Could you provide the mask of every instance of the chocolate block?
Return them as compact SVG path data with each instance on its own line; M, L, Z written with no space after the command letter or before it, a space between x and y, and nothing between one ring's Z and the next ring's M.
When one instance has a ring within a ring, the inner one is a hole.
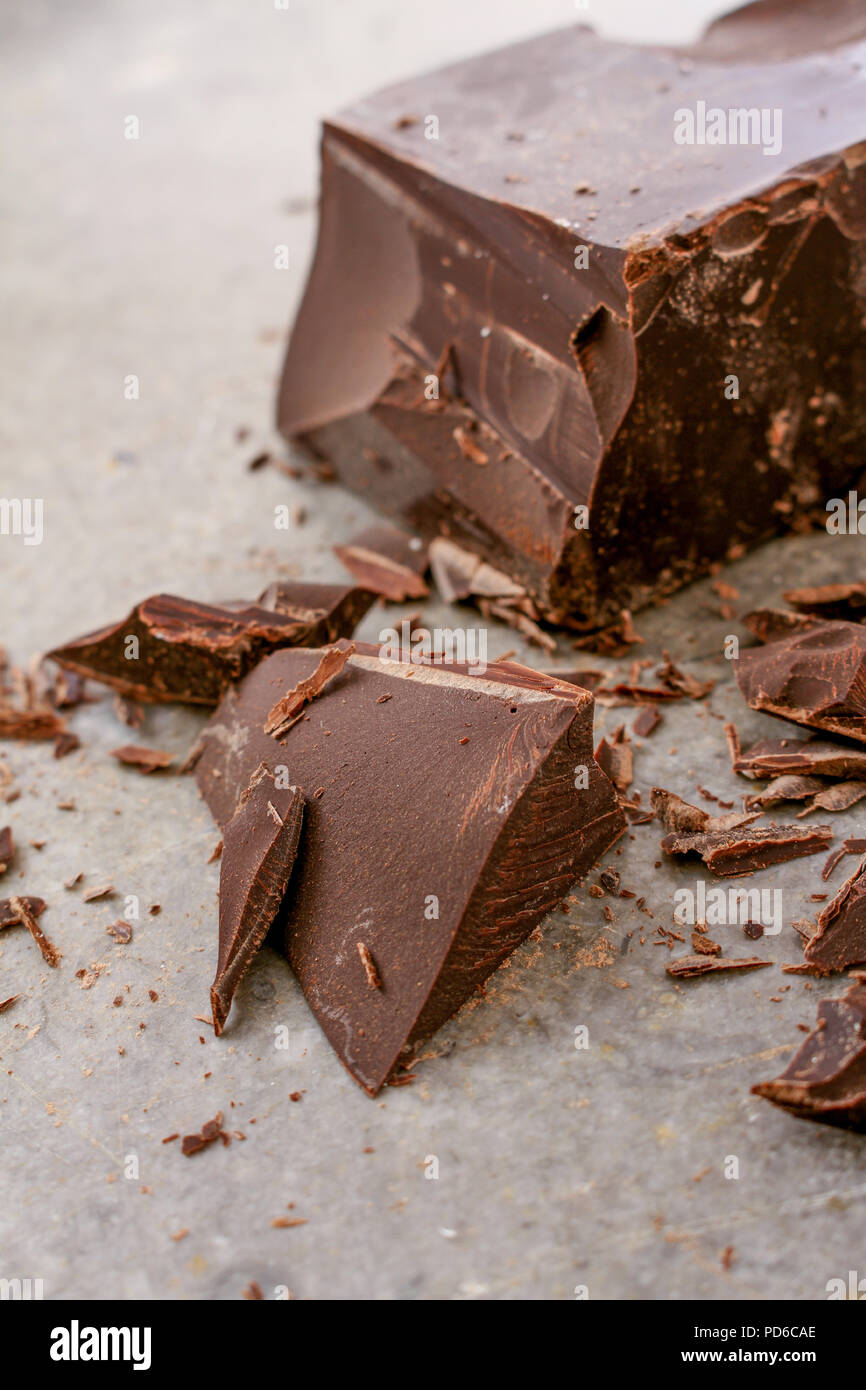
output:
M799 724L866 742L866 627L842 621L817 621L805 631L794 631L758 648L744 650L735 665L736 680L744 697L752 708L779 716Z
M261 762L299 787L306 801L304 840L284 901L283 948L328 1039L352 1075L371 1094L461 1005L621 834L626 823L611 786L592 758L592 695L514 664L490 665L482 676L459 664L424 665L382 660L374 647L359 646L280 741L263 731L274 705L308 682L322 662L322 651L294 649L275 653L226 694L205 732L195 776L211 810L221 826L232 820L240 794Z
M866 985L861 975L844 996L837 999L825 1000L818 1005L818 1025L804 1041L785 1072L776 1079L753 1086L752 1093L764 1097L799 1117L859 1130L866 1130Z
M125 620L54 649L48 655L57 663L111 686L123 695L140 701L216 704L228 684L239 679L268 653L285 646L313 646L350 634L374 601L374 594L361 589L339 586L275 583L265 590L255 605L238 600L213 606L170 595L158 595L141 602Z
M719 21L693 47L655 49L608 42L578 24L391 88L325 122L322 145L322 211L317 255L285 363L278 410L279 428L331 462L344 482L423 533L443 532L523 585L546 616L589 627L687 582L712 563L770 536L801 510L843 492L861 473L866 431L866 373L862 372L863 246L866 230L864 7L856 0L764 0Z

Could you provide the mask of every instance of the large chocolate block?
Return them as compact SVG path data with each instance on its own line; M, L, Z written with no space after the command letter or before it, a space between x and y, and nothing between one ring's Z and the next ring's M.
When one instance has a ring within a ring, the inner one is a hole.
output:
M325 124L322 149L322 214L317 255L286 359L278 412L281 430L332 461L343 481L423 533L445 532L521 582L547 617L588 627L683 584L736 549L765 539L806 508L844 490L861 474L866 433L866 258L866 8L857 0L764 0L718 22L691 49L652 49L609 43L577 25L381 92Z
M612 786L593 759L593 698L588 692L509 663L490 666L480 675L461 665L422 665L381 659L373 647L336 644L350 653L341 672L333 674L283 736L264 733L275 707L322 668L322 652L287 648L265 659L240 685L229 689L206 729L195 776L217 822L230 824L252 775L264 763L279 784L297 786L306 805L303 839L286 894L278 939L328 1039L352 1075L371 1094L458 1008L625 830L625 819Z

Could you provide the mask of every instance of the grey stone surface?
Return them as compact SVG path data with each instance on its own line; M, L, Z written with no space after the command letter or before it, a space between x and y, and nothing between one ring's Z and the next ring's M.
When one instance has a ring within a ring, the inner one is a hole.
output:
M345 1074L320 1034L284 961L266 949L240 990L230 1028L218 1042L194 1015L206 1014L216 948L217 833L190 780L119 768L108 751L129 738L105 699L71 716L83 749L56 763L49 746L0 744L21 796L0 815L14 826L19 856L1 886L46 897L45 928L64 954L59 970L49 971L22 929L0 936L0 995L24 995L0 1020L0 1277L43 1278L47 1297L237 1299L250 1280L313 1299L568 1299L584 1284L593 1298L824 1298L826 1280L862 1266L863 1139L795 1121L749 1095L749 1085L781 1069L820 998L843 988L780 975L778 963L800 958L791 921L815 911L821 859L801 860L759 880L783 891L785 929L757 944L776 969L673 985L653 928L670 925L675 888L697 882L695 866L662 864L657 826L636 827L609 858L655 915L617 899L611 924L584 886L434 1040L413 1084L368 1100ZM402 5L293 2L285 13L243 3L118 5L31 3L6 16L3 49L4 176L2 493L45 498L44 544L0 537L1 637L19 664L52 644L122 615L135 600L160 589L205 597L254 595L275 573L337 578L331 544L366 520L363 505L339 490L244 466L269 436L275 373L314 232L316 118L370 86L572 17L568 3ZM730 800L749 788L729 770L721 723L733 717L746 738L770 731L774 721L745 711L720 650L731 624L706 581L637 620L646 643L628 656L659 658L663 647L718 684L706 702L677 705L636 752L636 784L645 798L655 782L698 800L697 783ZM775 542L726 571L742 612L792 585L862 574L862 540L821 535ZM203 720L194 711L151 709L137 738L183 755ZM187 1159L164 1136L196 1130L219 1109L246 1138ZM120 947L105 933L129 894L141 901L133 944ZM489 651L541 664L513 632L494 628ZM275 505L304 506L307 521L288 535L273 528ZM476 622L477 614L428 604L427 624ZM858 810L827 819L839 836L864 831ZM562 638L557 663L630 667L574 654ZM736 925L717 929L727 952L751 948ZM109 880L117 897L86 905L83 890ZM359 635L375 640L385 615L374 610ZM290 270L272 268L276 244L289 245ZM633 715L600 709L600 732ZM124 377L140 377L140 399L124 400ZM138 115L142 138L124 140L123 121ZM293 1230L271 1226L283 1214L307 1219ZM275 1048L276 1028L289 1029L289 1049ZM587 1050L573 1046L579 1026L590 1030Z

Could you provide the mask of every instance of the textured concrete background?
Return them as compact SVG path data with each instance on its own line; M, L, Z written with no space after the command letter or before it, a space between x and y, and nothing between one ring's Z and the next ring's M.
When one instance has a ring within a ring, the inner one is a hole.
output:
M193 1016L207 1011L216 945L217 834L189 779L141 776L117 766L107 751L130 738L104 700L72 715L83 749L56 763L48 746L0 745L22 795L5 812L21 848L3 887L46 897L45 928L64 955L51 972L21 929L0 937L0 996L24 994L0 1019L0 1278L43 1278L46 1297L238 1298L250 1280L306 1298L570 1299L580 1284L595 1298L824 1298L826 1280L862 1265L863 1139L795 1121L748 1095L749 1084L780 1071L822 995L842 992L838 981L807 986L777 970L672 986L651 929L670 925L674 888L695 885L695 869L667 864L657 872L659 828L638 826L609 859L655 912L655 922L621 899L609 924L586 888L492 979L487 992L438 1034L414 1084L370 1100L350 1081L322 1038L285 963L266 949L240 990L230 1028L219 1042ZM4 16L2 48L2 495L45 498L45 543L0 537L1 636L15 661L123 614L138 598L163 589L205 598L253 596L275 573L337 578L330 546L366 519L362 504L338 490L244 467L269 434L276 370L314 236L318 117L378 84L573 18L569 0L437 0L435 7L384 0L291 0L285 13L266 1L30 4ZM719 651L731 625L705 582L637 621L651 658L664 648L719 683L707 702L674 708L636 754L636 787L662 784L693 798L698 782L731 799L749 788L729 771L721 720L734 717L746 737L770 731L772 721L746 712ZM820 536L775 543L730 569L742 612L795 584L862 574L861 540ZM594 7L607 32L687 38L717 5L637 3ZM816 857L753 880L783 890L786 928L757 947L776 963L801 956L790 922L809 913L822 862ZM184 754L202 721L194 712L151 710L137 739ZM220 1108L246 1138L187 1159L162 1137L197 1129ZM116 946L104 929L123 912L125 894L140 898L134 943ZM288 536L272 527L275 505L304 506L308 519ZM540 662L509 630L494 629L489 650ZM428 604L427 624L472 622L475 615ZM717 930L729 954L752 950L736 926ZM839 837L863 830L858 811L830 819ZM82 890L110 880L117 897L87 905ZM360 636L373 640L384 620L380 609L367 617ZM274 245L290 246L290 270L273 269ZM140 377L140 399L124 400L124 377ZM123 139L128 115L140 118L140 140ZM293 1230L270 1225L286 1214L308 1220ZM590 1048L576 1051L573 1030L589 1027ZM600 730L621 722L616 710L599 712ZM274 1048L277 1026L289 1028L290 1048ZM724 1177L729 1157L739 1159L739 1179ZM75 975L81 967L98 975L89 989ZM565 639L558 660L576 664Z

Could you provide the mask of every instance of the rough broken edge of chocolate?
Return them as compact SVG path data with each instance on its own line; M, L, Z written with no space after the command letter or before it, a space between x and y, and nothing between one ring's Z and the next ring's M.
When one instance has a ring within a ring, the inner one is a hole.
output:
M343 647L330 647L326 648L315 671L277 701L269 713L264 726L264 732L280 739L303 714L305 706L319 695L326 686L342 672L349 658L355 650L354 644L350 643Z
M220 874L219 949L217 970L210 994L215 1034L219 1037L226 1023L234 994L270 929L282 903L295 863L304 814L304 797L298 786L275 790L273 774L264 763L259 766L240 799L235 815L225 828ZM239 903L231 888L251 873L253 878L242 886L243 898ZM264 843L256 846L256 829L264 836ZM260 855L255 862L250 862L251 851ZM272 802L279 799L282 815Z
M783 1108L796 1117L858 1130L866 1130L866 978L862 972L854 972L852 985L843 996L819 1002L817 1026L805 1039L786 1069L778 1078L751 1086L751 1092Z

